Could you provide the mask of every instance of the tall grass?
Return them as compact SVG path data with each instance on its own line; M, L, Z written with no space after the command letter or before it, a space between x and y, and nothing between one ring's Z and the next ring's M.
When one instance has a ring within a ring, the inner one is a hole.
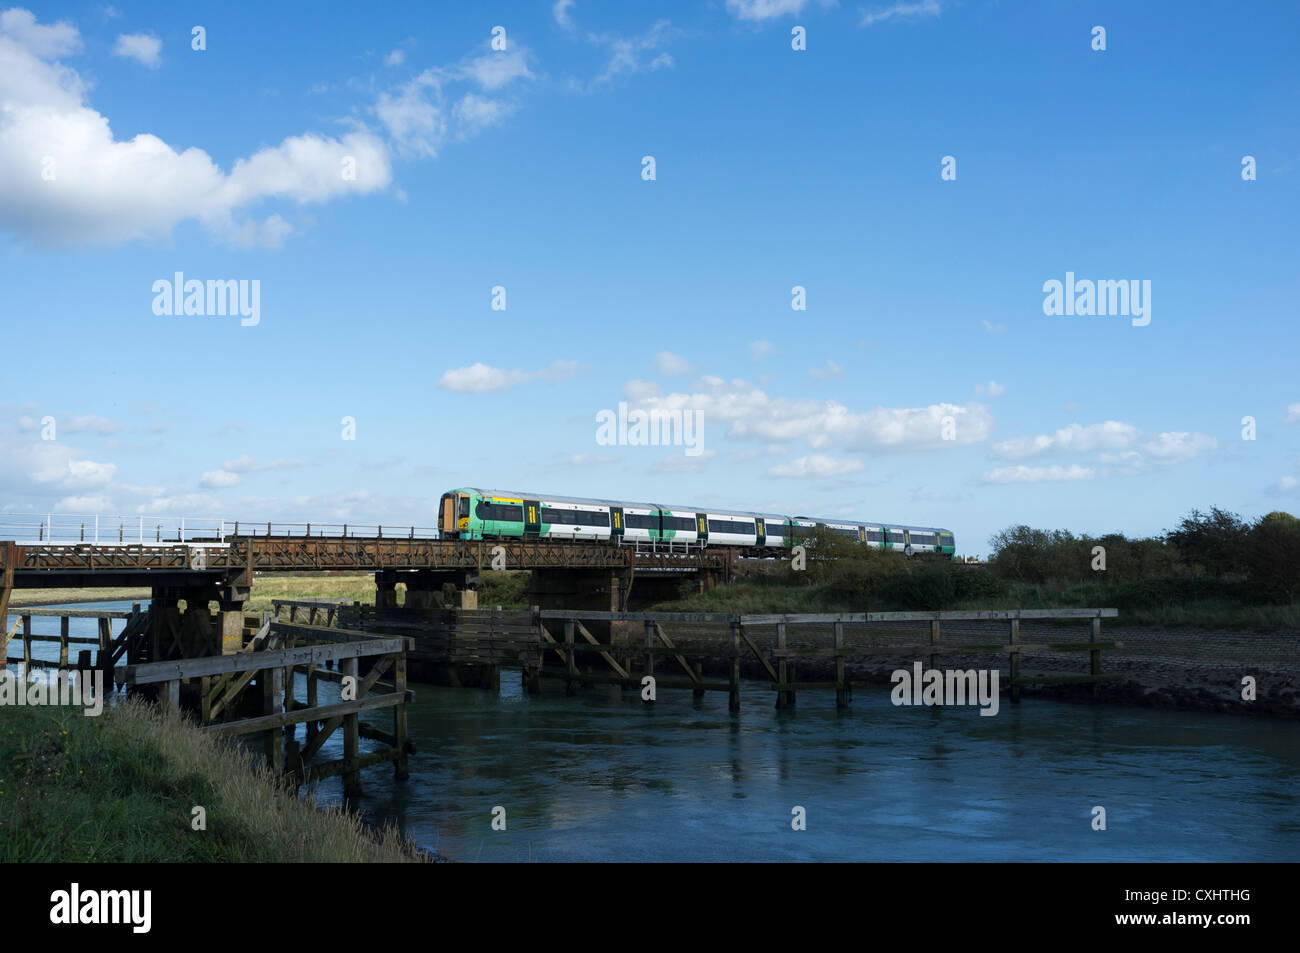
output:
M0 710L0 862L409 862L424 859L393 827L372 831L357 816L338 809L319 810L311 800L301 800L262 764L184 720L164 717L151 705L133 701L106 710L99 717L85 717L78 708L10 707ZM195 806L206 810L206 830L192 830Z

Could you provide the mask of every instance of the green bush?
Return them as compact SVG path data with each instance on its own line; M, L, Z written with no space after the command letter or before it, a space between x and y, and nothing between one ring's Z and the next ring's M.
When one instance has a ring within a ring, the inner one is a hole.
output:
M1274 512L1262 518L1251 530L1245 560L1252 596L1260 602L1277 604L1292 604L1300 593L1300 520L1288 513Z

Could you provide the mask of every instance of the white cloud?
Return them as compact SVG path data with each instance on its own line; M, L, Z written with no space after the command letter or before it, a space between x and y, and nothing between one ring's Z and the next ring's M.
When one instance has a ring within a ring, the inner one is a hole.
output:
M756 361L760 360L775 351L774 346L770 341L762 340L750 342L750 349L752 358Z
M668 351L661 351L656 355L654 363L656 369L661 373L667 375L681 375L691 372L692 366L684 357Z
M114 55L134 59L150 69L155 69L161 66L161 40L155 36L148 34L122 34L117 37L113 50Z
M1293 476L1285 476L1280 478L1272 489L1276 492L1287 493L1293 492L1300 487L1300 478Z
M464 140L488 127L497 125L516 108L514 104L470 90L458 94L458 99L449 109L446 103L449 88L458 83L472 83L483 91L494 92L518 80L534 78L527 64L531 54L526 48L517 47L508 51L495 51L466 59L455 67L426 69L394 90L381 92L372 110L386 130L400 154L407 157L434 158L452 132L457 140Z
M639 380L630 380L624 385L623 392L625 397L634 403L643 401L648 398L659 396L662 392L660 385L656 383Z
M1032 483L1086 480L1095 478L1095 471L1090 468L1074 465L1067 468L1062 466L1036 467L1018 465L997 468L984 475L984 482L998 484Z
M995 444L992 450L993 456L1005 459L1020 459L1052 452L1120 451L1130 449L1140 437L1140 429L1130 424L1110 420L1102 423L1085 426L1073 424L1052 434L1017 438Z
M839 476L863 470L863 463L857 460L838 458L822 454L813 454L793 460L789 463L773 466L767 472L768 476L800 478L823 478Z
M995 398L1001 396L1005 393L1005 387L999 384L995 381L990 380L987 384L977 384L974 389L976 394L980 394L987 393L990 398Z
M833 360L828 360L825 368L815 368L809 371L810 375L814 378L820 380L831 380L840 378L843 374L843 366Z
M643 408L670 411L697 410L703 414L707 425L726 424L731 438L778 442L802 439L812 450L823 450L836 446L846 449L916 449L968 444L987 439L992 419L984 405L935 404L924 407L882 408L856 412L836 401L774 397L742 380L725 381L708 375L695 385L699 390L692 393L673 393L663 397L647 397L639 402ZM942 440L948 416L955 422L953 441Z
M309 133L292 137L236 162L227 175L198 147L178 152L153 134L141 133L126 142L115 139L107 118L87 105L87 86L76 71L54 60L80 50L80 36L70 24L40 25L25 9L0 12L0 184L0 228L41 244L120 243L136 239L164 239L181 221L196 220L227 241L277 241L289 226L275 215L260 225L235 222L235 214L270 199L315 202L386 187L392 178L386 146L373 135L357 131L337 139ZM356 177L346 180L339 172L345 155L356 159ZM53 177L32 184L32 170L49 169Z
M990 334L996 335L1004 333L1007 330L1006 325L999 323L995 324L987 320L982 320L981 323L985 330Z
M1284 420L1284 424L1289 424L1300 423L1300 402L1288 404L1287 410L1287 414Z
M401 66L405 60L405 52L400 49L394 49L384 57L384 64L390 67Z
M449 391L469 393L481 393L508 389L531 380L559 381L572 377L579 367L576 361L556 361L540 371L504 370L480 363L444 372L437 385Z
M648 58L646 55L664 46L680 33L667 19L661 19L653 24L647 32L638 37L628 38L615 34L588 34L588 41L609 48L610 57L601 73L590 83L593 88L609 82L622 75L668 68L674 65L673 57L665 52Z
M242 479L239 474L225 470L207 471L201 474L200 485L209 488L223 488L238 485Z
M703 471L711 460L716 456L716 451L710 450L705 450L694 456L686 456L681 454L669 456L661 459L649 467L650 472L663 473L686 473Z
M808 0L726 0L726 9L738 19L744 20L759 21L787 15L797 15L808 5Z
M938 0L917 0L917 2L897 2L890 6L869 11L864 11L860 23L863 27L869 26L875 23L897 18L902 19L925 16L940 16L941 8Z
M238 474L301 467L302 460L283 458L265 462L259 462L248 454L244 454L232 460L225 461L222 466L223 470Z
M575 25L570 15L570 12L574 5L575 0L556 0L552 8L552 14L557 24L566 29L573 29Z

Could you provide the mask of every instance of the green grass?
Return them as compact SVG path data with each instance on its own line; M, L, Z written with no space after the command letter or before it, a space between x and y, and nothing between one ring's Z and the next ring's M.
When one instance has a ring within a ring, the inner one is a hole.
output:
M832 584L814 585L777 576L771 579L745 579L704 592L657 604L654 608L665 611L700 611L742 614L832 612L903 611L929 608L846 594ZM1300 605L1253 605L1222 598L1209 598L1166 605L1121 605L1119 621L1131 625L1233 629L1300 628ZM1101 584L1067 585L1008 583L1004 595L957 601L942 608L949 610L988 610L1117 607L1113 587Z
M135 701L108 709L98 717L85 717L79 708L7 707L0 709L0 862L407 862L423 859L393 828L372 832L359 818L338 809L320 810L310 801L298 799L259 762L181 719L164 719L153 706ZM193 807L206 809L206 830L191 829Z

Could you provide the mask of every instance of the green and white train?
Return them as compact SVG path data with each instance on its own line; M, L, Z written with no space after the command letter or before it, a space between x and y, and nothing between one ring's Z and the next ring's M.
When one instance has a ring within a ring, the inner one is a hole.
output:
M870 522L827 520L762 513L502 491L462 488L442 494L438 521L441 533L445 538L482 539L521 537L547 539L610 541L653 546L731 546L758 551L789 549L796 538L820 527L851 537L873 548L898 550L906 554L937 553L951 556L955 553L953 533L948 529Z

